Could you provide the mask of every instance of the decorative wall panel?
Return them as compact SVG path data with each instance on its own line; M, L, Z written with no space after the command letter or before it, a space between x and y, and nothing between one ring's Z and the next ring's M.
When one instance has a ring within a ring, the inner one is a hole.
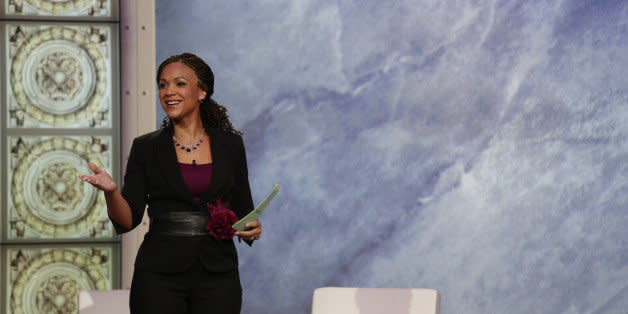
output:
M111 127L112 87L111 55L112 51L112 30L110 26L98 25L63 25L7 24L6 31L8 49L7 60L7 95L9 127L66 127L96 128Z
M100 290L112 288L113 258L113 247L103 245L93 245L89 247L61 247L35 248L31 247L13 248L7 248L3 255L3 264L6 268L7 280L3 283L6 288L6 292L4 310L8 313L20 314L25 313L77 313L78 309L77 298L79 290Z
M8 0L6 11L8 15L21 15L58 16L74 16L97 17L104 17L111 16L112 13L110 0L23 0Z
M0 6L0 137L0 313L77 313L77 295L80 290L119 288L119 238L115 235L108 217L103 193L80 180L78 175L91 173L87 162L92 162L118 179L119 165L119 6L117 0L2 0Z
M92 173L88 166L88 160L109 172L112 168L111 137L84 136L74 137L21 136L8 138L8 150L10 154L8 161L9 173L6 184L11 196L8 207L7 227L9 239L50 238L113 237L112 228L106 213L106 205L102 193L80 180L78 175Z

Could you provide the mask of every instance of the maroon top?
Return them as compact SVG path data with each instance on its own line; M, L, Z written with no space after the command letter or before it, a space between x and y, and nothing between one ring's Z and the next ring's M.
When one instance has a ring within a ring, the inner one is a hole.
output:
M206 191L209 187L211 181L212 171L212 163L204 164L195 164L197 165L189 164L179 163L179 167L184 181L188 189L194 198L196 199L200 198L201 194Z

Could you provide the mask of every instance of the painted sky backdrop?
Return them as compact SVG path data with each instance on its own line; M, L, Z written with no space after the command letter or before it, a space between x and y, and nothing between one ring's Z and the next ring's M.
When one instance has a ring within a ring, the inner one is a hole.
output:
M279 182L281 191L262 218L264 236L251 249L239 244L245 313L309 313L313 289L324 286L411 287L438 289L442 294L442 313L621 313L628 307L628 2L616 0L506 1L401 0L397 1L300 0L220 1L190 0L175 1L157 0L157 60L186 51L198 54L211 65L216 75L215 100L228 107L233 124L244 133L253 196L257 203Z

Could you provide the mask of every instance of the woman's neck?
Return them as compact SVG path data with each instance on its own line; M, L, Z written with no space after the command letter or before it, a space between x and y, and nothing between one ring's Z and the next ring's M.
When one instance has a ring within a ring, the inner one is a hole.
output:
M173 134L179 141L186 142L196 141L201 135L205 133L204 128L202 122L199 117L199 120L185 121L173 121L174 132Z

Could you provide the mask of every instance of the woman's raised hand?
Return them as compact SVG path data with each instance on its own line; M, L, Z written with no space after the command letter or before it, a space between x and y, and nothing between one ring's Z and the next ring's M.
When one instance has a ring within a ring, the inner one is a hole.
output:
M79 175L79 178L85 182L89 183L95 187L106 192L112 192L117 189L117 185L109 174L104 171L100 169L93 163L89 161L88 166L95 173L92 175Z

